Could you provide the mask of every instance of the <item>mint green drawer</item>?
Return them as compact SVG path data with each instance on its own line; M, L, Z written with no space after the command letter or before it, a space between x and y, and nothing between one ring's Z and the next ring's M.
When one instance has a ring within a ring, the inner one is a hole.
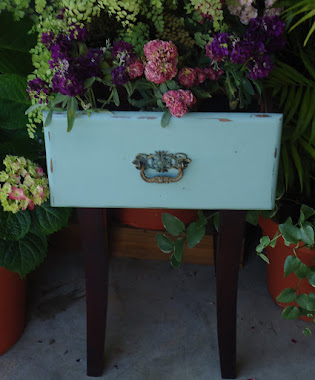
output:
M97 207L140 207L223 209L272 209L274 205L281 135L282 115L278 114L222 113L190 113L180 119L172 118L170 123L165 129L160 126L161 112L116 112L112 114L99 113L88 116L82 113L77 117L73 130L69 133L66 132L66 114L54 113L51 124L45 128L45 137L48 171L52 206ZM186 154L192 160L184 171L184 175L177 183L148 183L143 180L133 162L138 153L150 154L157 151Z

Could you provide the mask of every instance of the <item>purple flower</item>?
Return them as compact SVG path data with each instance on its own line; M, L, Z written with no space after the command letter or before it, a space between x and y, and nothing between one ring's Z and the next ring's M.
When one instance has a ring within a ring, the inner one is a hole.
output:
M34 98L39 99L39 103L43 103L43 99L45 102L47 98L50 94L51 90L50 90L48 82L45 81L39 78L35 78L35 79L29 81L28 84L28 88L26 91Z
M58 34L53 42L50 47L51 54L52 58L56 61L62 59L66 59L71 55L71 51L73 47L72 42L69 36L59 33L61 34Z
M87 38L88 34L87 32L87 28L85 26L81 27L77 25L73 25L70 30L70 38L71 40L75 40L80 42L84 42Z
M129 76L125 66L117 66L111 70L111 74L112 78L111 80L113 84L118 85L122 85L129 81Z
M230 36L226 33L219 33L216 35L214 35L213 40L212 42L206 45L206 55L213 61L220 62L225 58L228 56L229 52Z
M249 67L250 72L248 76L250 78L253 80L260 79L267 77L272 69L273 69L273 65L272 63L269 55L263 55L252 61L248 64L248 69Z
M50 49L52 43L55 37L54 33L52 31L48 31L50 32L43 33L41 39L42 43L48 48Z
M65 9L64 7L56 17L57 19L61 19L61 21L64 17Z
M87 79L92 77L101 75L100 63L102 51L97 49L90 49L86 56L70 57L69 60L65 59L54 62L53 65L55 72L54 76L52 80L53 91L63 93L61 94L72 96L83 95L85 92L84 84Z
M128 54L133 52L133 48L134 48L132 44L121 40L113 42L113 45L111 49L111 53L114 58L116 58L117 55L124 52Z

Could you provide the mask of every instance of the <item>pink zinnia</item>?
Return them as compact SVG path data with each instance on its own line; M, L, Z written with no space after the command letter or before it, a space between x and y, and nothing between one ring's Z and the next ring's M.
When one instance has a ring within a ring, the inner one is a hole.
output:
M164 62L165 61L154 60L156 61L148 61L145 67L145 75L146 79L154 83L159 84L163 83L167 80L171 80L175 77L177 73L177 69L176 64L177 64L177 60L168 61Z
M9 199L16 200L25 200L26 198L25 193L24 195L23 189L22 189L12 186L11 189L11 193L9 193Z

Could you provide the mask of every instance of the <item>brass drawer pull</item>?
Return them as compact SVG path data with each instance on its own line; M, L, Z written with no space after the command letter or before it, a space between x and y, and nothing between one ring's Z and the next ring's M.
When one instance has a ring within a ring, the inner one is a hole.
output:
M171 183L179 181L183 176L183 171L188 165L191 161L186 154L182 153L171 154L164 151L156 151L155 154L147 154L141 153L137 155L133 163L140 172L140 176L145 182L152 183ZM176 177L169 175L160 175L151 177L147 177L145 171L148 169L152 169L160 173L166 173L170 169L177 169L178 173Z

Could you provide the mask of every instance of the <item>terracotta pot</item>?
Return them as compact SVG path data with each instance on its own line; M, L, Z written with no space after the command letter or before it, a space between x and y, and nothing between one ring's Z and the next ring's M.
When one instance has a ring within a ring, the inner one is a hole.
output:
M283 278L284 268L284 263L287 257L288 256L293 254L292 247L288 247L284 244L284 240L280 237L277 241L276 247L274 248L266 247L266 254L270 262L267 266L267 273L268 289L272 298L279 306L283 308L289 305L294 305L294 303L288 304L281 303L276 300L277 296L286 288L295 288L300 280L293 273ZM260 217L259 221L263 234L272 239L278 230L278 224L269 219L265 219ZM297 250L298 258L305 264L309 266L314 265L315 249L311 250L303 247ZM309 283L306 278L300 281L299 290L303 293L308 294L315 290ZM312 319L305 317L300 318L307 321L312 321Z
M0 355L10 349L17 341L23 332L25 324L26 296L26 279L20 279L19 275L13 272L9 271L2 267L0 267Z
M121 224L139 228L147 229L152 230L163 230L164 228L161 218L163 213L169 213L173 215L182 220L185 225L197 219L198 215L197 210L168 209L147 209L127 208L122 209L116 209L112 210L112 217Z

